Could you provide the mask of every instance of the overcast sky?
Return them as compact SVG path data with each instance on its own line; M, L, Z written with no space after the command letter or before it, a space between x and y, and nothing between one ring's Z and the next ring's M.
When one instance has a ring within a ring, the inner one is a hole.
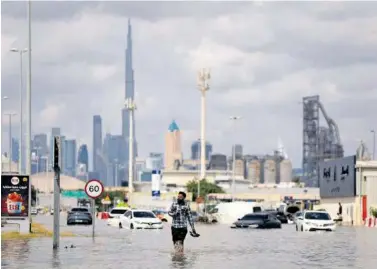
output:
M207 96L207 138L214 146L214 152L230 154L232 142L244 144L244 153L255 154L271 153L277 146L279 136L296 168L301 166L302 146L302 97L318 94L329 115L338 123L346 154L353 154L361 138L371 147L372 135L369 131L377 126L377 2L331 2L294 3L208 2L204 3L176 2L52 2L33 2L32 43L32 113L32 133L50 132L51 127L61 127L66 138L75 138L92 148L92 116L99 113L103 119L103 132L121 134L121 110L124 101L125 83L124 61L128 18L132 20L136 100L138 107L136 118L136 132L140 155L144 157L150 152L164 152L164 136L171 120L175 119L182 131L184 156L189 158L190 144L200 136L200 95L197 89L197 70L206 67L211 68L211 88ZM2 105L3 112L19 111L19 55L8 52L11 47L27 48L26 2L2 2L2 74L2 95L11 98ZM2 117L3 151L7 151L8 120ZM243 116L234 128L228 118L233 115ZM14 117L14 132L18 132L20 118Z

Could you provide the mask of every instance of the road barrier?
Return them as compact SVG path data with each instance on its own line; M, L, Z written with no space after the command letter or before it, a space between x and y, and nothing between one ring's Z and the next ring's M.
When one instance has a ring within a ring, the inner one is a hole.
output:
M365 222L365 226L371 228L377 228L377 218L372 217L368 217L370 218L367 218Z
M108 219L109 217L109 213L107 212L98 212L97 215L98 218L101 219Z

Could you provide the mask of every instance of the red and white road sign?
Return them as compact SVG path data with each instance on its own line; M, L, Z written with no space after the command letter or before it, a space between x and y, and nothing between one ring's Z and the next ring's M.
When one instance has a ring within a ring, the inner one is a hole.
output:
M94 179L92 179L87 182L85 186L85 192L90 198L95 199L99 197L103 193L104 189L104 187L101 181Z

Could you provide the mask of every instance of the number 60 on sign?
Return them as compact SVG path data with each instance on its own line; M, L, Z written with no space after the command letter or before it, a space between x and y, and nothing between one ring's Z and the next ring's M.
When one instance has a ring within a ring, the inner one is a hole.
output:
M99 197L103 193L104 189L103 185L101 182L101 181L93 179L93 180L88 181L85 186L85 192L90 198L95 199Z

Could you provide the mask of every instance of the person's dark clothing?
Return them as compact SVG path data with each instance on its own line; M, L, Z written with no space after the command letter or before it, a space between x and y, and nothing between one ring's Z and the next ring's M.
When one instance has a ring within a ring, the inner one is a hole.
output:
M175 245L177 242L181 242L182 246L183 245L185 238L188 232L187 228L179 228L171 227L172 235L172 240Z

